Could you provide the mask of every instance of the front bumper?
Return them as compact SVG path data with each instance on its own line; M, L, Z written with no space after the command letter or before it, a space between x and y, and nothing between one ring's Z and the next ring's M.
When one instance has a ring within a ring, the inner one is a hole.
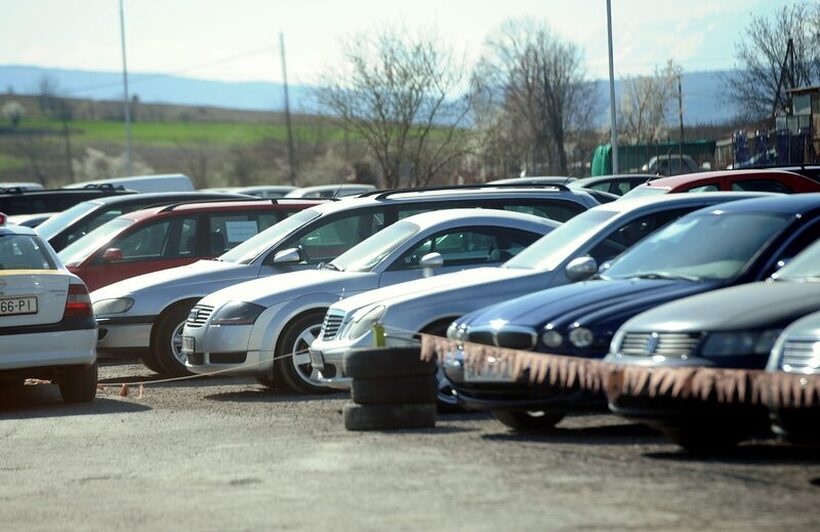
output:
M130 317L97 317L97 323L99 328L97 346L97 352L101 357L112 358L135 358L149 349L152 329L156 316L134 316Z
M186 367L193 373L200 374L221 371L234 375L246 375L250 376L271 375L273 368L274 353L272 349L249 349L249 342L254 326L250 325L213 326L208 323L201 327L190 327L186 325L182 332L183 338L191 338L183 342L184 350L187 342L193 342L193 351L182 351L187 357Z
M58 331L27 334L4 335L0 344L0 372L32 368L43 368L59 366L85 366L93 364L96 360L95 346L97 337L97 329L82 329L78 330Z

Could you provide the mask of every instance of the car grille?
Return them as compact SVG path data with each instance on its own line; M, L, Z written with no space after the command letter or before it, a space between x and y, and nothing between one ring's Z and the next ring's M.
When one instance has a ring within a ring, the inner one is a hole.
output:
M535 347L537 336L534 331L522 328L521 330L495 330L491 331L481 330L468 330L467 341L488 345L493 345L504 348L528 350Z
M214 307L212 306L196 304L193 308L186 321L186 325L189 327L194 328L202 327L213 312Z
M701 334L681 333L626 333L621 344L620 351L622 355L643 356L650 356L659 355L669 357L681 357L693 355L701 338Z
M816 373L820 372L820 339L815 338L813 339L799 339L788 340L784 343L782 360L781 364L784 371L802 373Z
M321 328L320 337L324 340L331 340L335 338L342 323L345 314L328 312L326 315Z

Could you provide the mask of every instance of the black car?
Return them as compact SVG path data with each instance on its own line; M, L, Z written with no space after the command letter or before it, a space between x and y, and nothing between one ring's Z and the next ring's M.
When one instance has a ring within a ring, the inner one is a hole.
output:
M764 370L778 336L786 326L809 313L820 309L820 243L816 243L776 273L772 280L725 288L662 305L632 318L617 331L605 361L650 369L692 367ZM715 390L706 398L671 396L646 387L633 393L624 393L610 401L610 409L618 415L650 424L662 430L671 440L685 448L696 451L726 448L749 436L768 433L769 423L768 409L765 404L748 402L752 390L747 388L736 401L720 401ZM797 357L791 348L785 365L791 371ZM799 368L802 373L806 368L805 364Z
M134 195L136 191L108 185L102 186L91 186L80 189L48 189L30 190L16 187L12 188L0 189L0 211L10 216L31 214L52 213L63 211L82 202L112 196Z
M192 192L176 192L133 194L126 196L114 196L84 201L51 217L37 226L35 231L58 252L71 243L105 223L123 214L150 207L182 202L194 202L215 199L230 199L251 198L243 195L223 193Z
M820 194L801 194L739 201L699 210L677 220L643 240L622 254L596 280L553 288L485 308L458 319L447 332L451 339L554 354L599 359L605 357L615 331L630 318L653 307L688 296L721 288L765 279L775 272L782 262L795 256L817 238L820 219ZM468 407L492 410L501 421L515 428L533 428L554 425L568 410L606 404L602 394L590 394L579 389L566 390L547 385L530 385L526 374L514 382L506 376L489 373L476 375L464 371L463 357L457 355L445 368L446 375L452 381L460 401Z

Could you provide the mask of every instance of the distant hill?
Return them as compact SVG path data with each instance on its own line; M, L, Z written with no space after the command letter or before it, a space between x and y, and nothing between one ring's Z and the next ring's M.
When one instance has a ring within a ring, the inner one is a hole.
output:
M282 84L267 82L227 82L195 79L161 74L131 73L129 79L131 94L139 95L140 102L217 107L245 110L280 111L285 107ZM22 94L37 93L37 84L44 75L57 79L59 90L67 96L100 100L115 100L122 97L122 78L120 72L98 72L11 65L0 67L0 92L12 91ZM686 72L683 77L684 121L686 125L720 123L730 120L733 116L733 110L721 102L721 77L730 74L730 71ZM308 112L315 107L311 95L311 86L290 85L291 108L295 111ZM596 123L604 128L609 122L609 89L607 80L597 80L596 84L601 108ZM616 94L620 93L620 83L616 81Z

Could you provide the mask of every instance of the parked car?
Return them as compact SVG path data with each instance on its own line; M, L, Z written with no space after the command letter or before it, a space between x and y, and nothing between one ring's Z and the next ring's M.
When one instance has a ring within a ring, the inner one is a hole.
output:
M655 368L700 366L731 369L764 369L776 340L785 327L796 320L820 308L820 240L776 273L775 281L760 282L726 288L668 303L638 315L628 321L617 331L605 360L619 364ZM657 427L679 446L696 451L726 448L749 436L768 432L769 422L768 410L765 404L720 403L714 395L707 400L664 397L650 397L647 392L636 396L624 394L609 404L615 414ZM785 365L790 371L801 371L812 366L811 349L800 351L800 343L790 345ZM816 220L794 238L792 246L800 246L806 238L820 238L820 221ZM782 366L775 354L774 369Z
M783 372L815 378L820 374L820 312L815 312L791 324L782 332L772 351L767 368L770 373ZM820 407L803 405L799 407L771 406L770 413L773 431L791 441L817 444L820 440ZM811 282L816 283L820 280L819 274L815 272L810 276ZM815 256L814 268L816 271L819 258Z
M64 269L50 247L30 228L5 225L5 215L0 214L0 329L0 384L21 383L26 378L48 379L58 385L65 402L88 402L96 396L97 372L95 349L97 332L88 291L80 279Z
M137 194L132 190L128 190L108 186L104 187L95 187L78 190L57 189L25 190L16 189L9 192L0 192L0 211L9 216L58 212L69 208L81 202L111 196L120 196Z
M316 200L239 200L174 204L135 211L118 217L106 223L64 248L58 255L67 269L81 278L92 291L115 282L147 273L185 265L201 259L217 257L269 227L295 213L318 204Z
M569 187L573 189L589 189L613 194L617 196L622 196L636 187L658 177L650 174L622 174L620 175L598 176L577 179L570 183Z
M641 168L641 173L656 175L662 175L666 176L693 173L699 170L697 162L689 155L685 154L665 154L651 157Z
M455 318L491 304L552 286L558 286L583 279L595 272L594 264L608 261L654 231L683 215L705 206L757 196L737 193L670 196L658 199L646 198L610 203L596 207L568 221L498 268L483 268L471 270L469 274L449 274L385 287L341 300L329 308L319 337L310 347L314 368L320 371L319 381L333 388L348 389L351 381L344 373L343 356L350 349L370 346L374 343L369 327L378 322L386 327L388 345L403 345L407 336L419 332L442 335ZM454 407L457 401L450 392L450 384L442 377L439 402Z
M564 185L568 186L577 179L572 177L554 176L532 176L530 177L523 177L499 179L487 182L490 184L530 184L553 185Z
M261 185L259 186L239 187L235 187L231 192L240 194L244 194L267 199L272 199L285 197L289 193L299 189L299 187L283 185Z
M121 215L145 208L176 203L223 199L227 200L248 198L242 195L219 193L204 193L195 191L146 194L132 194L124 197L116 196L85 201L54 215L37 226L37 232L58 252L103 224Z
M144 275L107 286L91 293L102 334L97 351L103 356L141 357L148 366L176 374L187 373L181 351L181 329L194 304L208 294L234 284L265 276L299 270L316 268L320 263L330 261L376 232L402 218L422 212L445 208L480 207L519 211L563 222L597 203L591 196L561 187L511 187L497 186L443 188L434 190L384 191L366 197L326 203L300 212L253 237L216 259Z
M40 213L36 214L16 215L8 217L7 223L11 225L19 225L32 228L36 227L56 213Z
M791 259L816 239L820 212L820 194L778 196L737 201L703 209L682 217L640 242L617 258L599 275L600 279L545 290L487 307L456 320L447 333L453 339L560 355L600 359L606 355L614 332L626 321L640 313L668 302L726 287L765 279L777 269L780 262ZM459 400L469 407L493 411L497 419L515 429L539 428L554 425L569 411L604 405L604 395L557 388L547 383L531 386L526 377L514 382L508 374L497 374L493 368L479 376L466 373L459 355L444 371L454 384Z
M287 193L284 197L291 198L338 198L348 196L357 195L368 192L375 191L376 187L372 185L362 184L335 184L331 185L321 185L298 188Z
M269 385L282 380L294 391L312 393L327 391L318 382L307 351L310 340L318 335L327 308L340 299L368 290L430 275L501 264L559 225L554 221L526 214L490 209L447 209L418 214L402 219L361 242L319 269L282 274L274 284L267 278L252 280L214 292L196 303L183 330L183 351L187 356L187 366L194 374L233 368L235 374L254 375Z
M630 198L651 195L661 195L673 193L690 192L734 191L754 191L784 193L820 192L820 183L799 174L780 170L724 170L718 171L654 179L638 186L623 196Z
M193 185L189 177L183 174L159 174L155 175L148 175L124 177L102 179L73 183L62 188L68 189L85 188L91 186L107 186L120 187L142 193L177 192L194 191Z
M11 192L17 190L43 190L44 188L42 184L34 182L0 182L0 192Z

